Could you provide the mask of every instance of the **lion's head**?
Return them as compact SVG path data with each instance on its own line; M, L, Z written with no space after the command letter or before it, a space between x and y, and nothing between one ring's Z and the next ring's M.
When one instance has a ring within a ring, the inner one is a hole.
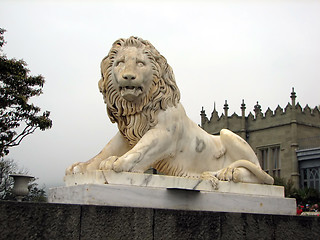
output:
M107 56L102 60L101 67L101 73L102 77L99 82L99 90L103 95L107 108L108 115L112 122L116 122L121 133L128 140L131 145L135 145L146 132L153 126L157 125L157 115L160 110L164 110L169 107L176 106L180 99L180 93L175 81L172 69L168 64L166 60L148 41L135 37L117 40L113 45Z

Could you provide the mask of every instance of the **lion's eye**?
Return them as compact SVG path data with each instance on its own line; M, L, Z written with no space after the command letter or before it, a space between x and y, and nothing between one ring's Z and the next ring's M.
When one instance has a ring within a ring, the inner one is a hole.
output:
M117 61L115 65L115 66L119 66L123 64L124 63L121 59L120 61Z
M139 61L138 63L137 61L137 66L141 67L145 66L144 62Z

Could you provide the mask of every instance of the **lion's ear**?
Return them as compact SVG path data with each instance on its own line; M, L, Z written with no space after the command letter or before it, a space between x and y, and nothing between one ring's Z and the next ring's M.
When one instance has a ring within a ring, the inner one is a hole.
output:
M98 87L100 92L103 93L104 86L104 82L103 75L100 80L98 82Z
M108 66L110 62L110 59L108 54L107 56L102 59L100 66L101 72L103 72Z
M101 93L103 93L104 87L104 72L107 71L107 68L110 61L109 55L107 55L101 62L100 66L101 72L101 78L98 83L98 86Z

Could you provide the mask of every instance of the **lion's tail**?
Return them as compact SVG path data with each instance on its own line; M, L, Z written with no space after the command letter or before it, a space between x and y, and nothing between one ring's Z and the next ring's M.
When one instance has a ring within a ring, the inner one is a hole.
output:
M274 179L268 174L265 172L258 166L251 162L247 160L238 160L234 162L228 167L234 168L241 167L248 169L251 172L259 179L265 183L268 184L272 185L274 183Z

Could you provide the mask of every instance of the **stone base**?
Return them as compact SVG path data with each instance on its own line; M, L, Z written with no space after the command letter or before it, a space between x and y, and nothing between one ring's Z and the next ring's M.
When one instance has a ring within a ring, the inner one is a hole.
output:
M91 171L84 174L76 174L65 176L64 180L67 186L72 186L86 184L104 184L125 185L130 186L151 187L155 188L178 189L190 190L209 191L231 193L235 193L255 195L279 197L284 197L284 186L276 186L261 184L239 183L224 181L219 181L217 188L215 188L209 180L198 179L194 178L179 177L164 175L123 172L117 173L113 171L101 171Z
M218 183L218 189L214 189L209 180L203 180L147 174L125 173L115 173L111 171L95 171L90 173L67 176L65 180L67 186L50 189L49 196L49 202L56 203L79 204L105 205L110 206L133 207L184 210L225 212L254 213L266 214L296 215L296 203L295 199L284 198L284 187L257 184L253 184L226 182L222 181Z

